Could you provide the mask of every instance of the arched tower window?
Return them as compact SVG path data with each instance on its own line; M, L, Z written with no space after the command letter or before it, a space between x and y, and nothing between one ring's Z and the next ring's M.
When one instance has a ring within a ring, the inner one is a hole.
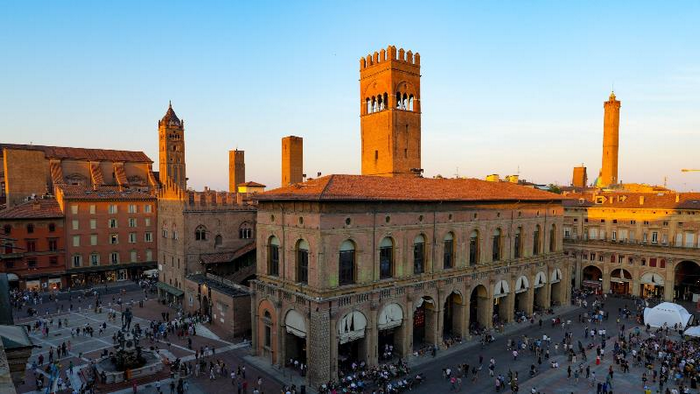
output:
M541 245L540 234L540 225L536 225L533 235L533 255L537 255L541 252L540 243Z
M502 252L501 254L502 244L502 233L500 229L496 229L493 234L492 243L492 261L499 261L501 258Z
M402 104L402 97L401 92L397 92L396 95L396 104L397 102L396 108L399 109L403 109Z
M342 285L355 284L355 245L351 240L346 240L341 244L339 252L339 284Z
M200 241L205 241L207 238L206 226L200 225L195 230L195 240Z
M408 101L408 109L409 111L413 111L414 109L414 99L413 95L410 95Z
M470 266L474 266L478 263L479 257L479 233L477 230L473 230L470 236L469 253L469 262Z
M444 250L443 253L443 269L450 269L454 267L454 236L452 232L448 232L445 236L443 243Z
M378 110L380 111L384 110L384 104L383 98L380 94L378 97Z
M379 252L380 256L379 260L380 262L380 279L385 279L393 277L393 251L394 247L392 239L386 236L380 243L380 248Z
M240 225L239 230L239 238L242 239L251 239L253 234L252 233L252 229L250 224L246 222L245 222Z
M222 244L222 236L220 235L216 235L215 240L215 246L221 246Z
M414 246L413 250L414 252L414 274L421 274L425 272L425 237L422 235L418 235L414 240Z
M279 276L279 251L280 243L278 238L274 236L270 236L268 243L268 274L272 276Z
M309 283L308 282L308 272L309 250L309 243L305 240L301 239L297 242L296 251L296 270L297 282L305 284Z
M366 114L370 114L372 112L371 109L371 102L369 98L366 98Z

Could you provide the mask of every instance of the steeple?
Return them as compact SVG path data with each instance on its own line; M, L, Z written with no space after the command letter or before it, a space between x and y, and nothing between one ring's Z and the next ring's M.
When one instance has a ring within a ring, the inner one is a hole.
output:
M169 102L169 107L162 119L158 121L159 137L159 177L163 183L167 179L172 180L175 184L179 185L182 190L186 190L187 185L185 157L184 130L184 122L179 119L173 110L171 102Z
M171 101L169 101L169 106L164 116L161 120L161 122L166 124L176 126L180 126L181 122L173 110Z

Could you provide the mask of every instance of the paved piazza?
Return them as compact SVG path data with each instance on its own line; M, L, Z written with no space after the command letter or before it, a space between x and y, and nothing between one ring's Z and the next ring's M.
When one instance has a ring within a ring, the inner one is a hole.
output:
M550 314L539 328L539 324L517 323L506 328L506 332L497 334L494 342L483 347L477 339L438 352L434 359L429 355L412 358L409 362L413 374L424 373L428 381L413 389L413 393L447 393L451 391L451 383L442 378L443 367L457 371L457 365L466 363L473 367L478 366L479 356L483 356L483 367L476 380L464 377L459 392L470 393L496 392L494 378L489 377L488 364L492 357L496 362L495 374L507 375L509 369L517 374L521 393L530 393L533 387L541 393L596 393L596 388L590 385L591 379L585 380L585 372L578 380L567 378L567 366L589 366L596 374L598 382L604 382L609 367L613 363L614 377L612 381L615 393L644 393L641 377L645 369L632 365L630 373L622 373L620 367L614 364L611 356L618 330L617 317L619 308L633 307L634 301L626 299L609 298L605 302L605 309L611 317L600 325L578 322L579 315L585 311L581 308L571 307L561 316L564 321L571 320L571 325L552 327ZM30 365L41 353L47 361L49 348L71 341L71 348L67 357L61 359L62 377L75 386L82 384L78 371L100 356L101 351L113 349L112 336L118 329L120 316L113 322L108 321L107 306L100 314L88 309L86 300L79 304L74 297L72 312L55 313L58 305L68 306L68 300L43 304L38 307L43 317L49 311L55 321L47 337L39 331L32 331L30 336L38 346L34 351L28 366L26 383L18 388L20 393L37 392ZM273 369L260 360L250 357L248 343L235 344L224 341L198 336L193 339L193 350L207 346L216 348L216 354L206 359L225 362L227 367L245 365L247 370L248 393L252 393L259 376L263 381L261 393L280 393L283 384L300 382L300 376L289 372ZM569 363L561 348L555 352L554 343L562 341L565 331L573 332L574 342L579 340L585 345L601 342L584 336L585 326L606 329L611 339L607 341L606 352L600 365L595 364L595 350L587 350L588 362ZM544 335L551 336L550 361L559 361L560 369L551 369L549 362L543 358L541 367L529 351L520 352L516 362L507 347L507 339L519 340L527 336L532 339L540 338ZM229 377L219 377L210 381L208 373L187 377L190 393L237 393L237 387L233 385ZM126 293L122 298L135 303L133 324L138 323L145 328L154 319L159 320L161 312L175 312L153 300L146 301L142 309L136 304L144 295L139 291ZM178 357L187 362L194 360L194 351L187 348L187 340L170 335L167 342L157 341L153 345L160 349L162 354L171 359ZM71 328L83 327L87 324L94 328L94 336L71 336ZM156 393L155 382L139 382L138 393ZM99 392L113 392L132 393L131 385L118 385ZM169 393L169 373L160 376L162 392ZM18 324L29 324L37 320L18 313L16 319ZM620 325L625 325L628 332L638 326L632 320L621 319ZM534 363L540 371L534 378L530 378L529 369ZM68 327L57 328L59 318L68 321ZM652 394L659 389L658 382L651 384L651 374L649 374ZM99 335L99 324L107 322L107 330ZM111 294L102 297L105 306L111 302ZM66 372L71 361L75 367L73 374ZM150 340L142 340L142 345L151 346ZM665 387L677 387L673 382ZM677 333L671 338L679 339ZM511 393L510 389L500 391ZM691 393L699 392L694 388Z

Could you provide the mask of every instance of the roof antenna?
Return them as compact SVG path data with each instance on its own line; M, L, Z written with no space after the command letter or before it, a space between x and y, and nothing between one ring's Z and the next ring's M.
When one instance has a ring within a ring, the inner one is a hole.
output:
M169 108L172 108L172 104L170 99L169 102Z

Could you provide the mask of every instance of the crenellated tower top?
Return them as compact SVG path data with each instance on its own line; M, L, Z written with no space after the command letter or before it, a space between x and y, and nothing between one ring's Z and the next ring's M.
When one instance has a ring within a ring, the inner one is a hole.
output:
M406 51L402 48L397 50L395 46L391 45L385 49L381 49L378 53L376 51L372 54L368 54L367 56L360 59L360 69L363 70L378 64L392 61L405 63L408 65L420 66L420 53L414 53L410 50Z

